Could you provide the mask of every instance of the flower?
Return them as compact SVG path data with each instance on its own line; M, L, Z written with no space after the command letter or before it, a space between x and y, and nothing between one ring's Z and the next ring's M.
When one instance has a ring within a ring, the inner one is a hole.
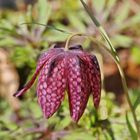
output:
M77 122L83 114L86 107L89 96L91 93L93 96L93 101L96 108L99 106L100 97L101 93L101 77L100 70L96 56L90 54L84 51L83 50L81 45L76 45L72 47L71 47L67 50L64 49L57 46L53 46L55 47L50 49L47 52L43 53L39 59L35 74L33 76L31 80L27 83L23 89L22 89L13 95L17 97L24 93L31 87L35 80L38 75L39 75L37 90L38 101L40 105L44 115L46 118L50 118L58 109L60 106L62 101L63 101L66 89L68 93L70 112L71 116L73 120Z

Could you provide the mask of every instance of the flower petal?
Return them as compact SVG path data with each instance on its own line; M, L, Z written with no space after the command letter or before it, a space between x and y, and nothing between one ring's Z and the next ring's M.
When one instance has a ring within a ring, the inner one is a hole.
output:
M97 109L98 108L100 100L101 92L101 75L99 66L96 56L93 55L93 56L88 53L85 52L83 53L80 54L80 52L78 55L80 58L81 59L87 64L89 65L87 67L89 78L91 89L91 90L93 97L94 105Z
M37 70L40 66L41 65L45 62L47 62L45 61L52 57L64 51L62 48L53 48L49 49L46 53L45 51L43 54L42 53L38 61Z
M101 94L101 75L99 66L96 56L90 56L90 60L91 60L89 67L89 74L91 85L92 90L93 94L92 92L93 95L93 99L95 107L98 108L100 100Z
M62 49L51 49L47 52L43 53L39 59L37 67L35 72L33 76L29 82L19 91L14 94L13 96L18 97L25 93L33 84L36 79L36 78L38 75L40 71L43 67L44 65L49 59L57 54L61 53L62 51Z
M65 60L64 55L60 55L62 56L57 56L56 58L52 60L47 62L41 71L38 82L37 91L38 97L38 101L42 109L44 116L47 118L51 117L57 110L59 107L64 97L64 94L66 86L65 69Z
M82 60L76 56L73 56L68 58L68 90L69 99L70 111L72 117L74 121L78 122L78 121L84 112L85 108L86 107L89 96L90 91L90 87L88 81L88 74L86 70L86 66Z
M19 91L14 94L13 96L18 97L25 93L33 84L36 79L36 78L38 75L40 71L46 62L43 62L45 63L41 63L43 64L39 66L38 67L36 70L36 71L31 79L24 87L25 88L23 88Z

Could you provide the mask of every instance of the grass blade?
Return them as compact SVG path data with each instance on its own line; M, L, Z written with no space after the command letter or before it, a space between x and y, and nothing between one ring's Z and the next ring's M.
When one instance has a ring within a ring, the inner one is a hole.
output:
M117 53L112 44L107 34L104 29L96 18L93 14L91 10L90 9L83 0L80 0L83 6L88 14L92 20L94 24L95 24L102 36L106 41L111 49L113 55L118 63L120 62L119 57L118 58Z
M83 0L80 0L86 11L89 15L92 20L97 27L100 27L100 23L98 21L93 15L91 10L90 9Z
M83 0L80 0L83 6L90 17L96 26L102 36L106 41L111 50L111 54L115 60L116 63L118 67L120 73L123 86L124 90L125 91L127 100L132 113L135 124L137 130L137 134L138 134L140 140L140 130L138 121L136 115L135 110L133 110L133 106L130 99L128 92L128 89L125 76L122 68L120 64L120 61L116 51L111 42L105 30L104 29L92 13L92 11L90 9Z
M137 107L140 103L140 93L137 97L135 102L133 106L133 108L135 111Z
M47 25L35 22L30 22L32 23L22 23L19 25L30 24L34 24L44 26L49 29L55 30L66 34L73 34L70 32L66 31L62 29L56 28L56 27L51 25Z
M126 122L131 135L132 140L138 140L137 135L130 122L128 118L128 114L126 112Z

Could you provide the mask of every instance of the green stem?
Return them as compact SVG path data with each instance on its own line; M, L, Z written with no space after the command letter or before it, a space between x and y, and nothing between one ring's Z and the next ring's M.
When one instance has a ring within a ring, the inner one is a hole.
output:
M112 54L110 55L114 58L115 62L116 63L120 73L123 87L127 100L132 114L134 121L137 131L138 137L140 140L140 132L139 123L136 116L135 111L133 108L133 105L132 104L129 96L127 84L123 70L120 63L114 54L115 53L111 53L113 52L109 50L104 44L100 42L96 39L90 36L89 38L93 41L97 43L99 47L100 46L105 48L104 49L108 52L110 53L108 54Z
M133 110L133 105L132 105L128 91L127 83L126 80L123 69L122 68L120 64L116 59L114 56L114 58L115 60L119 70L121 77L123 87L127 100L132 114L134 121L137 131L138 137L140 140L140 130L138 121L136 115L134 108Z
M127 100L132 114L134 121L137 131L137 133L140 140L140 130L138 122L135 111L134 112L133 107L129 96L128 89L124 73L122 67L121 67L119 58L116 51L113 46L113 45L110 40L106 32L99 22L93 14L89 7L87 5L83 0L80 0L82 4L85 9L85 10L88 14L91 19L99 31L103 38L104 38L111 50L111 52L110 50L111 54L115 60L116 63L118 67L121 77L123 86Z
M123 70L120 64L120 62L119 64L116 60L116 63L118 67L121 77L124 90L125 91L127 100L132 113L134 121L137 131L137 133L140 140L140 130L138 121L136 116L135 111L133 108L133 106L130 99L128 91L128 89L125 77Z
M65 48L65 50L68 50L69 46L69 44L72 38L76 36L82 36L84 34L80 33L75 33L71 35L70 35L66 41Z
M119 70L121 77L123 87L126 97L127 100L132 114L134 121L137 131L137 133L140 140L140 131L139 124L137 119L136 114L133 108L133 105L132 104L129 96L127 84L123 69L122 68L120 63L119 58L117 55L117 53L111 50L113 52L111 53L114 58ZM111 42L109 39L109 38L106 39L110 42ZM113 47L111 43L112 49Z

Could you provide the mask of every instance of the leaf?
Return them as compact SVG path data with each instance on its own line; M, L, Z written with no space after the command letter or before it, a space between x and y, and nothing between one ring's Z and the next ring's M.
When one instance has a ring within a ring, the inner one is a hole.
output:
M59 125L56 125L57 128L61 130L67 127L68 127L71 122L71 121L70 117L66 117L60 121L61 122L57 124Z
M51 10L51 9L47 1L48 0L39 0L37 4L38 4L38 13L39 11L38 15L39 13L38 21L43 24L46 24L47 23L50 16Z
M139 58L140 54L140 50L139 46L136 46L132 48L131 51L131 55L132 59L136 64L140 64L140 59Z
M35 57L36 54L32 52L36 52L32 49L34 48L28 47L23 47L25 48L21 47L16 47L15 46L14 51L12 55L12 61L19 67L21 67L25 65L26 64L31 67L34 68L36 63L36 55Z
M108 0L106 6L106 8L104 10L104 16L106 20L107 21L111 12L111 11L115 5L116 4L116 0Z
M100 27L100 23L98 21L94 16L91 10L90 9L83 0L80 0L83 6L90 17L96 26L96 27Z
M131 95L130 93L131 96L130 96L132 100L133 106L133 108L135 111L140 103L140 90L138 89L133 89L135 90L130 90ZM132 95L133 95L133 96L132 97Z
M47 36L48 34L49 33L45 34L47 37L47 41L50 42L56 42L61 41L59 42L63 41L61 42L65 41L66 38L67 40L67 35L65 34L60 33L62 32L57 32L57 34L55 33L51 33L50 31L49 36Z
M37 5L38 7L38 21L36 21L43 24L47 24L50 16L51 14L51 8L47 1L48 0L39 0L37 4L39 5ZM40 28L40 33L42 33L45 29L45 27L41 27L43 28Z
M63 138L62 140L91 140L96 140L96 136L95 139L94 138L93 136L86 132L73 132Z
M79 17L79 16L73 13L73 12L69 12L71 13L68 13L68 17L71 24L80 31L85 32L85 27L82 21Z
M126 25L124 23L124 26L128 26L126 27L131 26L137 24L139 24L140 22L140 14L139 13L134 16L128 19Z
M41 109L40 109L38 104L36 103L38 102L31 102L29 105L29 107L34 117L35 116L37 118L42 117L42 114Z
M3 47L3 46L6 47L10 47L16 45L17 45L15 40L10 37L6 37L8 38L4 38L0 39L0 46Z
M132 42L133 41L131 37L124 35L115 35L112 39L112 41L114 45L114 46L118 46L129 47Z
M27 25L25 24L29 25L27 24L33 24L43 26L46 28L50 29L61 32L67 34L72 34L70 32L66 31L63 29L58 28L52 25L48 25L40 23L34 22L28 22L24 23L21 23L21 25Z
M93 3L95 8L98 13L99 13L103 10L105 6L105 2L107 1L103 0L94 0Z
M117 23L121 23L124 24L122 22L128 17L130 8L130 3L127 1L125 1L125 2L121 4L118 10L118 11L121 11L116 13L118 14L114 15L116 16L114 16ZM120 13L120 12L121 12L121 15Z
M32 22L32 6L30 4L27 9L27 11L25 17L26 22Z
M135 102L133 107L134 109L135 111L137 107L140 103L140 95L139 93L138 97Z
M138 140L137 134L133 128L128 118L128 114L126 112L126 122L131 135L132 140Z
M104 39L108 44L109 48L110 47L112 54L112 55L115 59L117 62L118 63L120 63L120 61L116 51L111 42L106 32L102 26L101 26L99 22L94 15L93 15L91 10L90 9L83 0L80 0L83 6L88 14L92 20L94 24L95 24L98 29L98 30Z
M119 24L118 29L116 30L121 30L126 29L131 27L132 29L132 26L136 26L135 25L140 23L140 14L139 13L127 19L123 24Z

